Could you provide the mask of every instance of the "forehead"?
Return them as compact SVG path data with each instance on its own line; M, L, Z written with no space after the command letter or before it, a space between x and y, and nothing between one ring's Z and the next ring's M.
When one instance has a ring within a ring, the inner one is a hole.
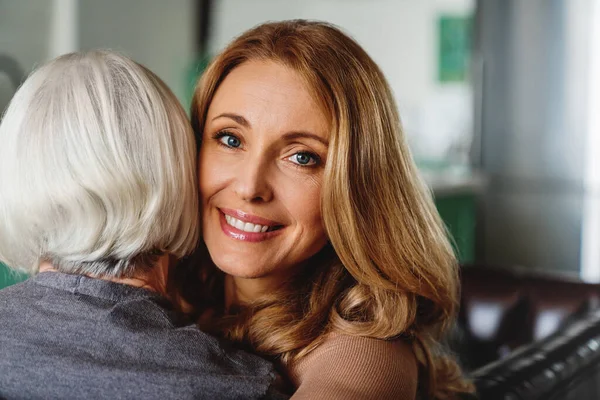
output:
M328 119L320 105L313 96L306 82L300 74L288 67L272 61L251 61L242 64L236 68L226 77L217 90L208 110L208 120L212 119L222 113L233 113L240 114L249 121L252 126L276 127L280 130L308 130L314 133L327 135L329 130Z

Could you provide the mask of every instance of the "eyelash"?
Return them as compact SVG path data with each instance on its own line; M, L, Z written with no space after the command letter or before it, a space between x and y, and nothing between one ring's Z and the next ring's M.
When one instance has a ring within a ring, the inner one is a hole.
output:
M300 155L306 155L310 157L314 162L313 164L302 165L294 162L291 163L296 167L301 168L313 168L318 167L321 163L321 158L316 154L312 152L306 151L302 151L295 153L291 156L288 159L294 156ZM228 131L220 131L213 135L213 139L217 141L218 145L231 150L236 150L241 147L236 147L229 146L221 141L224 137L230 136L235 138L239 141L241 146L241 140L234 134Z
M232 147L227 145L220 140L224 138L224 137L229 136L236 138L240 143L241 146L241 141L237 136L230 132L226 131L220 131L213 135L213 139L216 140L219 145L225 147L223 148L232 149L237 149L240 147Z

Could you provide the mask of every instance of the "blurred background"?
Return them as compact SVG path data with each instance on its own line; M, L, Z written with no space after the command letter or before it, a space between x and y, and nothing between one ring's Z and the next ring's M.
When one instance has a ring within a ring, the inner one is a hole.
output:
M592 307L599 295L600 267L600 12L599 0L101 0L0 0L0 110L5 109L19 84L36 65L65 52L99 47L120 50L159 74L188 109L194 84L207 62L235 36L263 21L299 18L326 20L338 25L358 41L382 68L394 92L412 152L436 199L436 204L452 235L463 270L462 338L481 346L467 363L474 368L509 352L517 346L551 335L569 315L582 307ZM0 268L0 287L23 279ZM521 326L519 335L504 333L505 326ZM555 298L563 292L564 300L547 302L544 296Z

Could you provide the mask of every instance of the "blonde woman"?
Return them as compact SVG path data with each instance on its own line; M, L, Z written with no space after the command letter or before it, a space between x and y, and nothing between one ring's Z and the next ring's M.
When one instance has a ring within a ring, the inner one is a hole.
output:
M271 364L257 357L230 349L181 316L168 300L166 284L172 259L184 256L195 248L198 236L198 204L195 142L187 117L174 95L155 74L124 56L107 51L67 54L40 67L29 77L15 95L0 125L0 261L36 276L0 292L0 398L46 399L50 398L199 399L280 398L271 387L276 376Z
M214 59L198 84L192 106L192 121L200 147L199 165L203 236L206 250L200 263L202 288L186 287L186 294L195 299L204 326L263 355L278 361L296 389L294 399L448 399L472 390L453 358L443 354L438 343L455 316L458 296L457 263L430 194L422 184L406 144L391 91L379 68L359 45L335 27L325 23L299 20L264 24L245 32Z

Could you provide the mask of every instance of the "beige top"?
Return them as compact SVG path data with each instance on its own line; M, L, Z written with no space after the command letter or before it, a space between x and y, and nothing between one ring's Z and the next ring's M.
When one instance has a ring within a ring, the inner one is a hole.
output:
M390 341L336 334L331 334L325 342L298 362L290 366L289 373L291 380L298 389L292 397L293 400L314 399L334 399L353 400L380 399L414 400L417 392L418 370L416 359L409 344L400 340Z

